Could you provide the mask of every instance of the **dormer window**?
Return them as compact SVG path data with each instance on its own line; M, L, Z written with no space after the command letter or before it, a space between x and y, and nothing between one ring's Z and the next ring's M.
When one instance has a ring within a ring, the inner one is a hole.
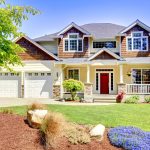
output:
M140 32L132 32L130 37L129 35L127 38L127 50L130 51L148 51L148 36L143 36L143 31L138 31Z
M64 38L64 51L67 52L82 52L83 50L83 39L79 37L79 34L77 33L69 33L67 38Z

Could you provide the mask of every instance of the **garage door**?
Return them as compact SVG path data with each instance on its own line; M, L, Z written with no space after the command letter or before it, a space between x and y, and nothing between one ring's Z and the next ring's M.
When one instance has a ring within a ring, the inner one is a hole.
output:
M25 76L24 90L24 94L25 98L48 98L52 97L52 84L51 73L26 73Z
M19 73L16 74L12 73L0 73L0 97L20 97L21 93L21 77Z

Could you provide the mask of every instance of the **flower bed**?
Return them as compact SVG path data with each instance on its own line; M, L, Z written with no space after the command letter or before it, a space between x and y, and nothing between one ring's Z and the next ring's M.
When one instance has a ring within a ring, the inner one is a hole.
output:
M119 126L121 127L112 128L108 133L108 136L110 141L112 145L119 147L121 147L128 150L146 150L150 149L150 132L145 132L138 128L132 127L128 126L130 127Z

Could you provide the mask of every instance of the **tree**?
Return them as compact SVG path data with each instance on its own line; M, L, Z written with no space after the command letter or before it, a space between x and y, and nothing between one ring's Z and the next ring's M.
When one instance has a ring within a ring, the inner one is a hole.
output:
M77 91L82 91L84 87L83 83L80 81L72 79L67 80L63 81L63 87L68 91L71 93L71 99L74 100L75 100L76 94L77 96Z
M0 0L0 5L2 6L0 9L0 67L7 68L5 69L11 70L11 66L18 65L22 65L22 63L20 58L17 54L24 51L25 50L12 40L23 35L23 33L19 31L20 27L22 26L22 22L25 20L28 20L30 14L31 15L35 15L41 13L36 9L35 9L30 6L12 6L8 4L5 3L5 0Z

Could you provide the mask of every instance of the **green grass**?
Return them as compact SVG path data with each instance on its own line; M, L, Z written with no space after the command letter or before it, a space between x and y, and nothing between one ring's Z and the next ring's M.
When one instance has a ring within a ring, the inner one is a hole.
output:
M140 128L144 130L150 131L150 105L142 104L115 104L117 105L101 106L75 106L55 105L48 105L48 109L54 111L63 113L69 121L75 122L81 124L99 124L99 123L103 124L107 127L124 126L135 126ZM11 109L16 113L20 115L26 115L26 106L21 106L17 107L13 107L9 108ZM3 108L0 108L0 110L1 112Z

